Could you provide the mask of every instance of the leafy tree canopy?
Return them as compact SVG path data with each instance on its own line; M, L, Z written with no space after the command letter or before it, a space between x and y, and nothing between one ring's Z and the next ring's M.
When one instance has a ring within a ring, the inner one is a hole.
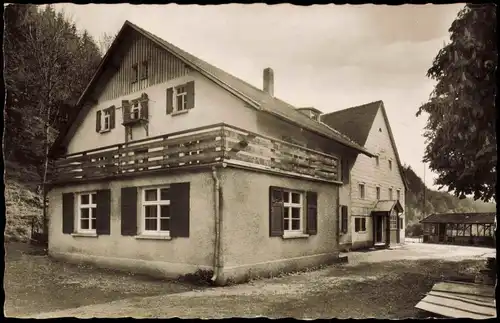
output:
M429 101L419 108L417 116L424 112L428 113L425 135L427 143L424 157L424 161L429 163L429 167L439 175L435 184L447 187L449 191L462 198L468 195L473 195L475 199L487 201L495 199L496 169L497 158L495 125L496 119L495 103L497 54L496 21L496 4L466 4L450 27L450 42L439 51L427 73L428 77L438 82L430 96Z

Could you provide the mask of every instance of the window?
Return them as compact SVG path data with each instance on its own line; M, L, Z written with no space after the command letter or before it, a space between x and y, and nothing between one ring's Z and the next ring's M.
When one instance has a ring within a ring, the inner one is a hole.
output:
M138 64L134 64L133 66L132 64L132 78L131 82L134 83L138 81Z
M82 193L78 195L78 232L89 233L96 233L96 218L97 198L97 194L94 192L90 193Z
M109 109L105 109L104 111L103 109L103 116L101 122L102 122L101 127L101 131L105 131L110 130L111 126L111 112Z
M182 111L187 110L187 90L186 85L182 85L175 88L175 103L176 101L175 107L176 111Z
M391 215L390 218L390 229L392 230L396 230L397 228L397 222L398 220L396 215Z
M380 163L379 156L377 156L375 157L376 165L377 166L379 166L379 161Z
M359 184L359 190L360 198L363 199L365 198L365 185L363 184Z
M148 77L148 61L143 61L141 65L141 80L147 79Z
M302 220L303 204L302 202L303 198L301 193L297 192L288 191L284 191L283 199L284 203L284 232L302 232Z
M397 191L397 199L399 202L401 195L400 193L401 193L399 189Z
M162 187L160 188L151 188L143 189L142 200L143 228L142 230L144 234L170 234L170 208L169 187Z
M130 112L130 118L134 120L139 119L140 113L139 102L137 101L133 101Z
M392 160L388 160L389 170L392 170Z
M380 200L380 187L376 187L376 199L379 200Z
M389 200L392 200L393 198L393 189L391 188L389 188Z
M362 217L364 218L357 217L359 218L355 218L355 232L365 232L366 230L366 218Z

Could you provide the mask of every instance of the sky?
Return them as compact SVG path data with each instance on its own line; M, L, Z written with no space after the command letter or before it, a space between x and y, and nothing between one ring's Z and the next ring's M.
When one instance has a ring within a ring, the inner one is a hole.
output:
M379 100L384 102L402 163L409 165L421 178L425 178L426 184L434 189L433 180L436 176L422 162L425 146L423 134L427 116L415 117L419 106L427 101L435 83L425 76L435 56L449 39L448 29L464 4L387 6L381 5L318 5L306 6L254 4L250 5L234 4L211 6L168 4L164 5L94 4L82 5L64 3L53 5L58 10L63 10L75 23L79 30L85 29L98 41L104 33L116 34L124 22L128 20L192 54L258 87L262 87L262 70L268 66L274 70L275 96L295 106L312 106L326 113Z

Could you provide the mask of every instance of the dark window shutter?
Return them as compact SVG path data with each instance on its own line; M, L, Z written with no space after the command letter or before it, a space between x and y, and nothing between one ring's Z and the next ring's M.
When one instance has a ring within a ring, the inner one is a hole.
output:
M125 187L121 189L121 234L128 236L137 234L137 198L138 200L137 191L137 187Z
M102 112L100 110L96 112L96 132L99 132L101 129L101 116Z
M116 110L115 106L113 106L109 108L110 112L110 129L114 129L115 127Z
M147 94L143 93L141 96L140 103L140 117L147 120L148 119L149 119L148 105L149 101Z
M110 223L111 201L110 197L111 193L109 189L107 190L100 190L96 192L97 197L96 220L96 234L109 235L110 233Z
M347 233L348 229L348 210L347 206L343 205L342 207L341 205L341 232L343 233Z
M317 233L317 193L315 192L307 192L306 196L307 210L306 219L307 217L306 228L306 233L312 235L318 234Z
M195 90L194 81L191 81L186 84L187 100L187 109L191 109L194 108L195 104Z
M361 227L362 231L366 231L366 218L363 218L362 221L362 225Z
M180 183L171 184L169 192L170 196L170 237L189 237L190 215L190 182Z
M123 119L124 124L130 120L131 106L130 102L127 100L122 100Z
M360 230L360 220L362 219L358 218L355 218L355 232L359 232Z
M270 229L270 236L282 236L284 231L283 224L283 214L284 210L283 203L283 190L277 187L273 187L271 186L269 190L269 199L270 211L269 215Z
M173 88L167 88L166 93L166 112L167 114L171 114L173 111Z
M74 232L74 194L72 193L64 193L63 195L62 193L63 205L62 226L63 226L62 230L64 234L70 234Z

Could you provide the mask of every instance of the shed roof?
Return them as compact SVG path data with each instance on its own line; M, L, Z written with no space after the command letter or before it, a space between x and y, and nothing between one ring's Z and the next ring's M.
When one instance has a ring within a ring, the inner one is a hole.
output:
M432 214L420 221L422 223L450 223L483 224L493 224L495 221L495 215L494 211L489 213L448 213Z

